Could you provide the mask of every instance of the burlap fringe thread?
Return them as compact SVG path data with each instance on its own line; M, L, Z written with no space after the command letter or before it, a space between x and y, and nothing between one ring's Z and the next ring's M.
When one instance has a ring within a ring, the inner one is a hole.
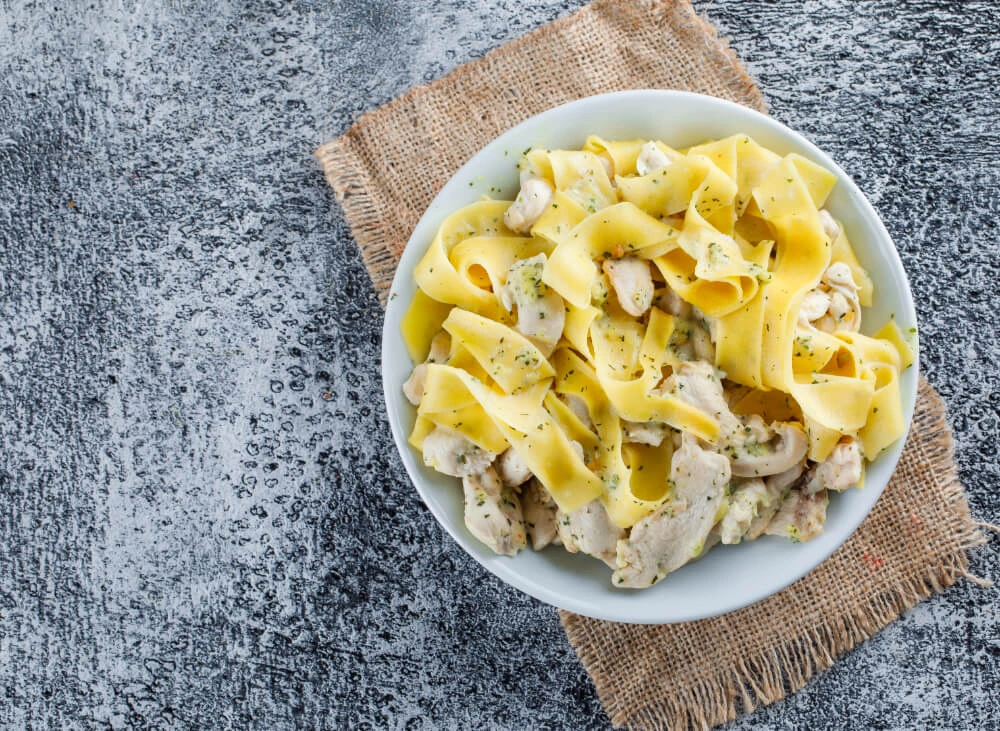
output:
M963 577L985 587L993 584L968 572L967 551L987 541L979 526L1000 532L999 526L973 521L954 462L952 433L940 400L936 406L915 416L911 431L925 436L920 447L933 473L940 476L942 497L953 515L954 526L959 542L957 549L921 575L911 576L884 593L876 594L849 614L829 617L829 621L760 654L742 659L733 669L724 669L718 676L700 680L676 695L662 696L643 709L621 707L601 670L601 661L592 644L584 642L583 623L591 620L560 610L561 621L584 666L590 669L599 696L615 727L627 726L631 729L708 729L781 699L801 689L817 672L827 669L843 654L899 617L901 613L946 588ZM917 401L938 396L922 376Z

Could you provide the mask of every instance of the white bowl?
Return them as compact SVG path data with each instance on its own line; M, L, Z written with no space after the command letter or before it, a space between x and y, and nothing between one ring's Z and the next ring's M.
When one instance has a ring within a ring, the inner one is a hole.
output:
M882 493L899 459L905 437L870 464L864 487L831 496L824 534L811 541L795 545L784 538L767 537L736 546L718 546L646 590L614 589L610 570L599 560L553 547L538 553L529 549L512 558L495 555L468 532L463 521L463 493L459 480L428 469L406 441L416 415L401 389L412 368L400 334L400 322L415 292L412 272L445 216L484 196L511 200L519 188L515 162L526 147L579 149L591 133L610 139L657 138L678 148L743 132L779 154L797 152L835 173L839 181L826 206L842 222L860 260L876 282L874 306L864 311L866 332L873 332L893 315L904 332L916 327L916 315L906 275L889 235L876 212L849 176L828 156L796 132L751 109L712 97L678 91L640 90L589 97L548 110L511 129L482 149L443 187L415 228L399 263L385 317L382 346L383 385L392 434L410 478L434 516L472 557L505 582L546 603L584 615L612 621L655 624L687 621L722 614L764 599L799 579L833 553L857 528ZM916 397L918 365L914 364L901 375L903 410L909 428Z

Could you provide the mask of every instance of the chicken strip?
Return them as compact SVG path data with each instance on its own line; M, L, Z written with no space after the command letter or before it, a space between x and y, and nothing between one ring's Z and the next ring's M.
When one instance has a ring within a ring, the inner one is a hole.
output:
M503 483L507 486L512 487L520 486L530 478L532 474L527 464L518 452L512 446L502 453L497 460L496 465Z
M803 460L789 469L781 473L767 477L764 481L767 493L767 499L758 508L757 514L751 522L743 537L747 540L754 540L761 536L780 508L786 496L794 485L804 479L803 472L805 461Z
M431 342L429 353L425 361L414 368L409 378L403 385L404 396L415 406L419 406L422 399L425 385L428 364L446 362L450 354L451 339L449 334L442 330L434 336Z
M618 541L625 536L625 530L617 527L611 520L604 505L599 498L570 513L557 512L556 527L565 549L571 553L582 552L600 559L613 569L616 564L616 553Z
M728 444L736 438L743 426L739 418L734 415L726 402L721 381L718 377L712 364L704 361L691 361L683 363L664 384L662 390L668 392L712 417L718 422L720 429L720 443Z
M553 195L553 188L546 180L536 177L529 177L522 180L521 188L514 202L509 206L504 215L504 221L508 228L518 233L528 233L548 205Z
M810 494L803 490L791 490L785 498L776 514L765 530L766 534L790 538L794 542L802 542L810 540L821 534L825 523L828 500L827 492L823 490L814 494Z
M516 493L510 488L505 488L493 467L487 467L483 472L463 477L465 508L465 523L470 533L496 553L502 555L513 556L526 547L526 533L520 504Z
M674 330L670 337L668 346L678 359L684 361L702 361L710 363L714 362L715 356L715 348L708 330L699 322L693 318L676 317Z
M854 439L848 438L836 445L826 460L818 465L812 478L806 486L806 490L811 493L827 490L841 491L858 485L862 475L863 459L860 443Z
M840 232L840 225L826 209L820 209L819 214L821 224L825 234L829 239L831 243L837 240Z
M719 530L721 542L728 545L740 543L760 509L769 502L769 494L764 480L756 478L745 482L735 488L729 498L728 509L719 526Z
M861 307L858 294L858 286L854 281L850 267L844 262L834 262L826 269L818 286L806 293L799 308L798 321L802 327L811 326L828 333L843 331L857 332L861 324Z
M665 424L658 422L634 422L622 420L622 441L626 443L638 443L656 447L660 446L665 438L669 433L669 427Z
M665 285L664 287L655 290L653 304L662 310L676 317L687 319L691 316L692 308L690 304L685 301L669 286Z
M672 164L674 160L660 149L658 145L653 141L649 141L642 146L636 161L636 167L638 175L643 176L666 167Z
M425 437L422 448L424 464L444 474L456 477L464 477L482 472L492 464L497 455L476 445L460 433L449 428L438 426Z
M515 262L509 269L502 297L504 305L509 309L514 304L517 308L517 330L531 340L547 358L552 353L562 334L565 323L565 304L561 296L541 280L546 260L545 254L541 253L533 257Z
M620 305L625 312L635 317L640 317L650 308L653 299L654 289L649 262L634 256L627 256L620 259L606 259L603 264L603 270L607 275L616 294Z
M702 553L724 502L725 490L731 478L729 459L712 451L702 449L695 437L685 433L679 450L674 454L671 467L671 479L675 489L668 501L656 511L633 526L629 538L620 540L617 545L617 569L612 577L614 585L629 588L643 588L653 584Z
M524 522L533 550L538 551L553 543L559 543L556 518L557 506L548 493L536 480L532 480L522 491L521 500Z

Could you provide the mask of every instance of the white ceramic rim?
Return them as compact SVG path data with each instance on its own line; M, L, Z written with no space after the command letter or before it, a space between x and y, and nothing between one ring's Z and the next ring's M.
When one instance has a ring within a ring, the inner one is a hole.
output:
M743 546L719 546L650 588L638 591L614 590L602 600L591 598L592 588L576 595L559 590L572 587L582 561L598 563L590 557L572 556L557 546L534 556L548 556L558 568L575 572L563 582L546 583L519 572L519 559L531 553L530 548L515 559L494 555L460 525L453 524L433 482L456 479L439 475L425 466L407 442L415 411L401 394L401 385L411 367L399 331L400 319L412 299L414 288L411 273L444 217L484 194L499 198L517 192L514 165L525 140L554 140L553 123L566 116L589 118L608 106L626 108L638 106L691 106L705 112L701 138L674 145L681 147L743 131L780 154L796 151L836 174L841 210L830 207L847 229L865 227L873 247L861 250L859 238L851 236L863 264L871 268L869 259L888 271L893 280L876 279L876 301L872 310L886 310L887 302L880 306L879 292L889 285L896 290L895 306L889 309L902 330L914 332L911 345L917 359L916 317L911 290L895 246L879 216L853 180L829 156L798 133L767 116L732 102L689 92L661 90L634 90L583 98L548 110L510 129L480 150L445 184L414 229L396 271L383 325L382 356L383 388L392 436L410 479L437 520L467 553L501 580L550 605L590 617L612 621L648 624L683 622L724 614L763 600L797 581L825 560L853 534L882 493L901 455L905 437L886 450L869 467L865 488L832 496L826 531L811 542L793 545L783 539L770 538L792 548L768 551L780 556L788 570L776 576L761 576L760 583L736 593L722 592L717 601L685 603L672 594L659 602L650 594L670 586L671 577L719 562L718 553L749 548L768 540L768 536ZM917 361L900 378L907 432L911 424L916 397L918 365ZM478 174L488 160L508 162L513 182L494 187L491 179ZM626 130L639 126L627 118L594 126ZM832 520L839 502L850 495L853 500L849 513ZM621 139L658 136L623 132ZM658 137L669 144L675 142L667 130ZM601 128L592 132L615 138ZM610 572L605 567L607 583L610 587ZM560 146L571 147L571 142L560 141Z

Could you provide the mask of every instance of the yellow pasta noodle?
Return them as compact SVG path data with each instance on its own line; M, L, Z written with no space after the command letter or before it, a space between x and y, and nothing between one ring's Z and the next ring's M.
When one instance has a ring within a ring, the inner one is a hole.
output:
M870 306L875 289L843 227L824 207L837 180L831 172L798 154L778 155L743 133L678 150L657 139L608 140L591 135L580 150L529 149L519 162L523 193L515 202L483 200L447 216L414 272L418 290L402 321L403 340L416 367L403 390L417 408L409 444L424 452L425 462L458 477L503 485L503 491L466 506L466 521L481 519L475 534L488 542L497 516L549 516L549 535L534 521L526 526L536 544L558 538L568 550L593 554L615 568L615 584L644 587L662 578L659 567L677 562L661 555L653 569L637 567L633 540L702 518L704 528L691 545L677 546L686 561L717 540L737 543L748 532L766 482L780 475L783 501L809 496L804 504L825 506L825 491L863 485L864 459L872 460L904 434L899 376L915 359L906 337L893 321L872 335L861 333L862 308ZM826 512L795 528L801 541L814 535ZM494 469L496 481L481 477ZM719 480L703 479L715 469Z

